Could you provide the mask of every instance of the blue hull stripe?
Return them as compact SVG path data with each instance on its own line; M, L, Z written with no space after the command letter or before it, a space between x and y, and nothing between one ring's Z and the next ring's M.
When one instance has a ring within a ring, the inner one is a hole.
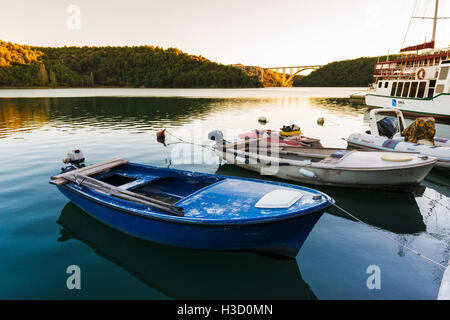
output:
M400 140L389 139L385 141L382 145L382 147L392 149L394 150L397 145L401 142L402 142L403 138L402 140Z

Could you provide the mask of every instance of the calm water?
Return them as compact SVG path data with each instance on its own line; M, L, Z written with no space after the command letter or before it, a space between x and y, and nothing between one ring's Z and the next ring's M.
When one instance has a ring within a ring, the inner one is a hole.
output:
M305 134L320 138L325 146L346 148L346 142L342 140L352 132L366 130L365 107L350 104L346 96L358 90L353 88L335 89L290 89L219 90L78 89L62 90L0 90L0 229L0 298L60 298L64 299L93 298L141 298L145 299L188 298L284 298L321 299L436 299L443 270L406 250L382 236L376 230L419 251L444 265L448 264L450 249L450 176L435 170L415 193L407 194L315 187L333 196L340 205L370 225L361 224L333 208L323 215L306 241L295 261L278 260L249 253L214 253L171 248L137 240L101 225L71 203L48 182L50 176L58 173L62 165L61 160L70 149L81 148L90 163L120 156L135 162L164 166L172 159L171 167L206 172L260 178L255 174L226 165L219 166L218 160L209 150L185 144L176 144L173 138L166 147L156 142L155 132L166 127L172 134L200 144L207 144L206 135L210 130L221 129L229 139L246 130L263 127L256 120L263 115L270 120L266 127L277 128L284 124L298 123ZM82 289L78 291L66 289L66 267L73 264L80 266L82 275ZM368 290L366 268L375 264L381 268L381 290ZM450 138L450 127L438 124L438 135ZM317 117L325 117L325 124L322 128L316 124Z

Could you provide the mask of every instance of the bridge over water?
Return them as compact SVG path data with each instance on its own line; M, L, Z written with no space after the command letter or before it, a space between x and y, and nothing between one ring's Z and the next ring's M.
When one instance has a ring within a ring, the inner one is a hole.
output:
M304 71L311 70L316 70L322 67L322 65L315 65L311 66L296 66L280 67L276 67L260 68L261 74L260 79L263 83L265 71L269 70L273 71L281 76L280 82L283 87L288 86L295 76L299 74Z

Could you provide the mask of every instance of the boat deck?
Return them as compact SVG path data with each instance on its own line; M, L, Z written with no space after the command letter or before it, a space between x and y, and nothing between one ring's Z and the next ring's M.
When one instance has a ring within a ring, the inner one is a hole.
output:
M191 195L175 204L183 208L186 217L209 219L227 219L225 220L256 219L273 219L292 214L307 213L315 209L320 201L313 200L313 196L317 194L301 189L296 188L303 196L289 208L268 209L260 208L256 208L255 205L263 196L274 190L292 190L293 186L288 187L279 185L275 187L271 184L229 178L200 190L198 193Z

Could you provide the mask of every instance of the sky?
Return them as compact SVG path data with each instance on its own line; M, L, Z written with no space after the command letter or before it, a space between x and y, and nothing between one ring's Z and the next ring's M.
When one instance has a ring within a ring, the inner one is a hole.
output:
M0 15L0 40L37 46L94 46L153 45L165 48L176 47L187 53L203 56L213 61L225 64L239 63L267 67L309 65L319 65L334 61L398 52L405 36L412 13L418 15L433 14L434 0L264 0L129 0L125 1L97 0L22 0L18 1L2 1ZM414 20L410 28L405 46L431 39L431 20ZM437 47L447 47L450 43L450 19L438 22ZM450 0L440 0L440 15L450 16Z

